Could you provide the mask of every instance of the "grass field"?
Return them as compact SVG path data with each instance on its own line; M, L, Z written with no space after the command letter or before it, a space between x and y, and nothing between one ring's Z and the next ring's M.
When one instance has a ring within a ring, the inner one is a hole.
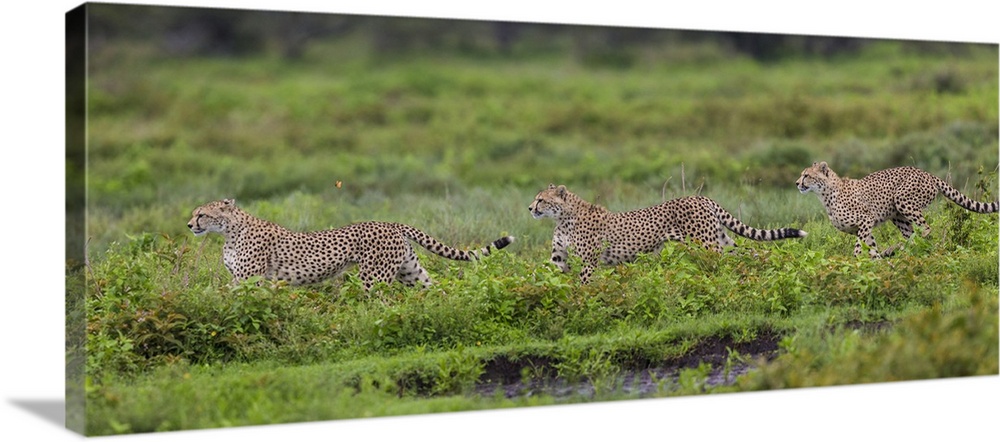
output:
M174 59L154 56L142 44L108 47L93 56L88 90L87 265L68 263L70 290L86 290L83 306L68 297L67 315L86 313L86 430L93 435L405 414L912 379L997 374L998 216L970 214L942 198L927 211L933 234L913 240L896 258L874 261L852 257L854 237L834 230L815 195L799 195L793 184L802 168L823 159L842 175L857 177L881 168L908 164L923 167L980 201L997 198L998 134L998 58L996 46L970 46L959 52L915 52L894 41L875 44L852 56L759 63L707 47L643 54L629 69L588 66L569 56L547 53L513 59L466 55L378 57L349 40L313 46L297 63L269 57ZM221 237L193 237L185 225L196 205L229 196L250 213L297 230L325 229L363 220L404 221L456 246L482 245L504 234L516 235L518 242L479 263L455 263L418 251L437 285L425 290L390 285L366 295L352 269L344 278L309 287L246 283L232 286L221 262ZM675 243L629 264L602 268L586 287L547 264L553 223L531 219L526 209L535 193L551 181L614 210L634 209L696 192L712 198L754 227L802 227L809 237L775 243L737 242L756 251L720 255ZM587 393L508 396L482 393L485 383L586 383ZM642 394L622 388L632 375L651 366L677 369ZM735 366L754 367L730 385L708 385L706 375ZM882 226L875 235L882 246L901 240L894 227ZM711 343L727 350L701 362L692 357ZM79 173L84 165L70 163L68 173Z

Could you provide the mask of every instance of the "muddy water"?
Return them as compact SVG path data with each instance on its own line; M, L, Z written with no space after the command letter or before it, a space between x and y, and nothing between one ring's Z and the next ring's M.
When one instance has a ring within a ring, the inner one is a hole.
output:
M553 376L542 376L532 379L521 379L521 371L527 367L536 371L542 367L544 372L554 373L553 360L546 357L528 357L513 361L501 358L490 362L476 387L476 394L487 396L502 394L505 398L526 397L541 394L562 398L579 396L594 397L598 391L641 397L645 397L679 388L680 374L683 369L697 368L702 363L710 364L712 368L704 378L695 380L700 386L711 387L734 384L737 377L754 369L752 363L732 362L726 368L726 363L731 350L738 352L746 361L774 358L778 352L777 336L768 334L752 341L737 343L727 338L710 338L695 346L690 352L679 358L661 361L633 361L627 362L617 375L598 380L596 389L595 383L588 380L572 382Z
M573 383L558 379L520 381L502 384L486 383L477 385L476 393L485 396L495 396L501 389L505 398L528 397L539 394L543 394L560 398L576 396L593 397L598 393L593 382L586 380ZM603 392L610 392L642 397L647 397L677 388L680 376L678 369L654 368L655 369L627 370L609 382L602 382L600 387ZM699 384L708 387L734 384L737 377L754 369L750 364L732 364L727 371L722 368L713 368L705 378L699 380Z

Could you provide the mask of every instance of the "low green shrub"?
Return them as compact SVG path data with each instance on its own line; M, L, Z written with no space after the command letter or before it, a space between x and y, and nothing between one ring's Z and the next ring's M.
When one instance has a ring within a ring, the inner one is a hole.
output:
M858 330L837 328L833 332L813 330L804 334L802 339L789 338L789 342L808 342L808 345L785 345L786 353L740 381L740 388L753 390L804 387L967 376L994 375L998 373L998 354L997 301L995 289L987 290L962 287L970 306L947 311L938 304L904 318L889 331L877 334L873 339L864 339Z

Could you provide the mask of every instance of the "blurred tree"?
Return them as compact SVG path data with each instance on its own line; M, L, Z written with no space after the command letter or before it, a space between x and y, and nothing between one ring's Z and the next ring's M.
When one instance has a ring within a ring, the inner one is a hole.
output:
M758 61L773 61L789 57L815 56L827 58L843 54L854 53L866 43L869 39L844 37L810 36L740 32L724 32L717 34L716 38L729 43L735 51L749 56Z
M348 34L356 28L358 23L364 20L362 16L293 12L260 12L252 15L248 21L254 28L267 35L269 40L273 40L282 57L289 60L297 60L302 58L309 43L317 40L338 38Z
M514 40L518 38L520 31L523 25L515 22L495 22L493 25L493 33L496 46L498 52L504 55L510 55Z
M785 46L786 36L775 34L752 33L740 32L727 32L720 35L724 39L729 40L737 52L743 53L758 61L765 61L777 59L782 55L782 51Z
M184 9L170 22L163 36L163 41L169 51L176 54L189 55L249 55L261 52L264 48L265 36L262 29L248 25L247 20L252 14L261 14L248 11L213 9L198 9Z

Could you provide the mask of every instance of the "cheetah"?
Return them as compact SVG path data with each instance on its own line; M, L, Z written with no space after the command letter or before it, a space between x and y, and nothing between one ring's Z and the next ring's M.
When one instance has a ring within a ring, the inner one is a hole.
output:
M721 252L723 247L736 245L725 232L724 227L742 236L756 240L774 240L805 237L808 232L790 228L762 230L745 225L711 199L701 196L689 196L670 200L656 206L625 212L613 212L584 200L571 192L563 185L551 185L539 192L528 208L535 220L547 217L556 219L550 260L564 273L570 272L567 248L572 246L576 254L582 258L583 268L580 274L581 284L587 284L599 261L607 266L632 261L640 253L649 253L659 249L667 240L684 241L688 237L693 238L709 249Z
M408 240L412 240L439 256L453 260L470 261L489 255L492 248L501 249L515 241L513 236L505 236L478 250L463 251L447 246L422 231L404 224L388 222L362 222L335 229L309 232L296 232L256 217L238 208L232 198L204 204L193 211L188 227L197 236L212 232L220 233L224 237L223 262L232 275L234 283L258 275L268 279L287 280L293 285L312 284L336 277L352 264L358 264L360 278L367 292L377 282L391 283L394 278L411 287L419 283L425 287L433 283L428 273L419 263L416 255Z
M872 173L861 179L840 178L825 161L816 163L804 170L795 184L801 193L815 192L822 202L834 227L843 232L858 235L853 255L858 256L862 253L862 241L868 245L870 258L889 256L896 250L896 246L888 248L880 254L877 250L872 231L874 227L888 220L892 221L906 240L911 237L915 226L921 228L923 236L928 236L930 230L921 211L928 206L940 192L966 210L981 213L998 212L998 202L986 203L974 201L941 179L923 170L910 166L885 169Z

